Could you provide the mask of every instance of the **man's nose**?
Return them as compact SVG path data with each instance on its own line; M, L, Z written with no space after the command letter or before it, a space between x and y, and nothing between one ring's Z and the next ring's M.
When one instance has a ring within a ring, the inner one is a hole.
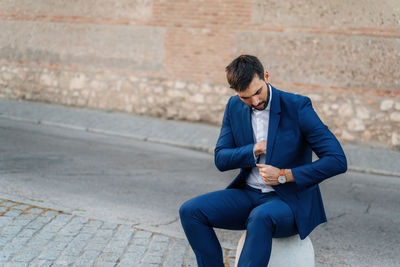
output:
M259 104L259 100L257 96L253 96L252 98L251 96L251 103L253 106L257 106Z

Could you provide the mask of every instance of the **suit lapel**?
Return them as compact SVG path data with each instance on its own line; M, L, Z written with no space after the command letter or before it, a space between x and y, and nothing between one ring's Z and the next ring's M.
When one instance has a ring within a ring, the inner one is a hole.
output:
M245 104L243 102L243 109L241 115L242 116L243 134L245 144L247 144L254 143L253 132L251 120L251 108Z
M281 108L280 105L280 95L278 90L271 86L272 95L272 99L270 113L269 123L268 134L267 145L266 164L269 164L270 162L274 146L277 130L279 125Z

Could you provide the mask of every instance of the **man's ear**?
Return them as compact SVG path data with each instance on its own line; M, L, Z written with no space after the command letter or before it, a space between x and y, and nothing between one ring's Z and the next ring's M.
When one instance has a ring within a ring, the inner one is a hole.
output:
M265 71L264 74L265 81L268 83L270 83L269 76L269 75L268 71Z

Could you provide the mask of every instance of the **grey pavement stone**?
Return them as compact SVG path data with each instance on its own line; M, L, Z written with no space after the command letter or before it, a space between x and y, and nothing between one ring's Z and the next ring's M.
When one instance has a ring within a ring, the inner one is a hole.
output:
M86 226L83 226L80 232L83 233L89 234L93 234L97 232L96 231L100 228L96 226L84 225Z
M25 237L16 237L14 238L6 244L8 245L3 248L5 248L13 246L16 247L20 247L24 245L28 242L29 238Z
M150 246L149 251L152 252L161 252L165 251L168 247L168 244L170 243L164 242L155 242L154 239Z
M150 241L150 239L134 239L133 243L136 245L141 246L147 246Z
M185 261L184 266L190 267L194 267L197 266L195 255L193 251L194 250L192 250L188 248L187 252L187 256L185 257Z
M71 220L75 223L80 224L85 224L89 222L89 219L85 217L82 217L76 216Z
M0 228L9 224L10 224L10 223L12 220L12 218L8 217L0 217Z
M122 266L120 267L127 266L138 266L142 256L142 254L138 253L125 253L123 258L121 260L117 266Z
M150 263L144 262L139 265L142 267L158 267L161 265L157 263Z
M44 239L36 236L34 237L29 241L27 245L30 247L42 247L46 245L49 241L48 239Z
M42 216L38 216L35 220L36 223L39 224L44 224L42 225L49 223L53 218Z
M170 242L170 238L166 236L160 235L154 235L153 238L154 242L158 242L162 243L163 242L168 243Z
M187 246L186 242L182 240L173 240L168 253L167 254L164 266L182 266L183 264Z
M21 214L23 212L20 210L14 209L10 209L10 210L3 215L3 216L10 217L15 217Z
M14 219L17 220L29 220L31 221L37 218L38 216L39 215L31 214L20 214L19 216Z
M68 265L72 265L75 261L77 257L77 255L67 255L63 254L55 261L55 265L65 266Z
M4 235L15 236L20 232L23 227L19 225L15 226L13 225L11 225L9 226L5 228L4 227L1 233L2 237Z
M89 219L86 225L86 226L90 226L97 227L97 228L102 226L103 224L103 222L98 220Z
M32 222L31 220L13 220L12 223L12 225L17 226L23 227L28 225L28 224ZM31 229L30 227L29 229Z
M70 215L65 214L61 213L57 215L54 220L58 222L62 222L67 223L72 219L72 216Z
M50 217L52 218L58 215L60 213L56 211L53 211L49 210L51 211L46 211L42 216L46 217Z
M80 257L80 259L94 261L98 258L101 253L101 251L95 250L85 250L83 254Z
M143 231L139 231L135 232L135 239L149 239L152 235L152 233L151 232Z
M33 208L28 211L30 214L39 214L45 211L42 209L37 208Z
M72 235L57 235L54 240L58 242L62 242L67 243L71 242L74 238L74 236Z
M94 266L95 261L90 259L79 259L72 265L75 267L90 266Z
M6 262L7 261L10 259L11 259L12 255L15 254L15 251L2 249L0 252L0 261Z
M35 249L31 248L33 249L24 249L18 252L19 253L15 255L12 260L16 262L29 262L31 261L38 256L41 252L41 250L39 249Z
M0 213L5 212L7 209L7 207L4 207L0 206Z
M111 237L113 234L113 230L105 229L99 229L96 233L96 237L101 237L106 239L111 238Z
M67 229L62 229L59 231L59 235L64 237L66 238L73 239L76 234L76 231Z
M112 267L116 265L116 263L114 262L99 262L95 265L98 267Z
M29 266L48 267L50 267L53 263L53 261L49 260L44 260L38 259L33 261L32 261Z
M125 249L127 245L127 242L115 241L110 241L107 245L103 250L105 252L122 253Z
M54 261L58 258L62 251L58 250L46 248L39 256L39 260L43 260Z
M23 204L24 205L18 205L13 207L13 209L19 210L23 211L30 207L31 206L27 205Z
M106 245L107 244L109 240L104 238L95 237L90 240L89 239L88 246L87 244L88 249L99 250L103 250Z
M47 249L52 250L62 251L63 249L67 247L68 243L66 242L59 242L56 238L56 240L51 241L46 245Z
M39 229L43 227L44 227L44 231L49 232L47 233L52 233L54 234L59 232L62 227L61 225L45 225L37 223L31 225L29 225L28 228Z
M18 235L18 237L20 237L31 238L34 234L37 231L33 229L25 229L21 231Z
M135 233L135 230L131 227L122 227L122 226L118 228L118 229L115 233L113 237L113 239L118 240L127 240L129 241L134 233Z
M9 201L4 201L6 202L2 202L1 205L3 206L10 207L18 205L17 204L17 203Z
M112 230L116 229L118 227L117 224L113 223L105 222L101 227L101 229L105 229Z
M85 233L81 231L77 236L75 236L74 240L81 241L86 241L92 238L94 234L91 234Z
M99 262L112 262L116 263L120 256L121 256L122 252L121 253L107 252L102 252L98 259Z
M43 229L37 233L36 234L31 241L37 239L46 240L48 241L52 239L55 235L54 233L48 232L47 232Z
M86 242L73 240L74 241L70 242L63 252L63 254L70 256L76 256L80 255L84 248L87 244Z
M28 262L9 262L4 265L6 267L25 267L29 266Z
M158 255L152 254L147 254L147 252L144 256L143 260L141 261L144 263L161 264L163 260L163 257Z
M2 237L0 239L0 251L2 247L8 243L8 240L7 240Z
M138 253L144 254L144 253L147 249L147 245L145 246L133 244L128 247L127 252Z
M30 229L36 231L37 231L43 228L46 224L39 221L34 221L32 222L27 225L26 224L26 229Z

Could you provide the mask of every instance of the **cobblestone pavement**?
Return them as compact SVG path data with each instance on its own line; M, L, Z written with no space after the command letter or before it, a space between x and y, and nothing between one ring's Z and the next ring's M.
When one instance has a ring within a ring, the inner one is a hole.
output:
M26 204L0 198L0 266L144 266L196 266L195 257L186 240L170 237L157 233L138 229L131 225L113 223L71 214L64 212ZM226 266L234 266L234 250L224 249Z

